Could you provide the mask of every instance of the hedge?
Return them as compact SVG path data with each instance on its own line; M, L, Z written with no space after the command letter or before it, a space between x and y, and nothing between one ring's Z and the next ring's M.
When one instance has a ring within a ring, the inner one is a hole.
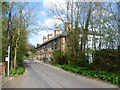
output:
M111 50L113 49L109 50L104 49L100 50L95 52L95 53L93 62L94 66L108 71L114 71L120 73L120 59L119 61L120 53L119 54L118 50Z

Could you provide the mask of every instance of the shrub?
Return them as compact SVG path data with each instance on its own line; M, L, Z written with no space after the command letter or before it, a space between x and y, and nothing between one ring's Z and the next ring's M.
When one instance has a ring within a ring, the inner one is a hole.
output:
M9 73L12 75L16 74L16 70L12 69L11 68Z
M25 70L25 67L21 67L19 66L16 70L16 72L19 76L19 74L23 74Z
M119 55L118 50L111 50L113 49L109 50L103 49L102 50L96 51L94 57L93 63L95 67L103 69L109 71L114 71L120 73L120 68L119 70L120 66L119 63L120 65L120 59L119 61L120 53Z
M18 75L23 74L25 70L25 66L24 66L22 61L23 60L19 61L18 66L16 69L17 70L11 69L10 70L10 74L13 75L17 74Z
M22 66L22 68L20 65L19 68L18 66L16 70L12 69L10 69L10 74L12 75L16 75L14 74L20 75L24 73L25 69L26 68Z
M53 53L53 57L56 58L60 57L62 54L63 53L59 50L55 50Z
M112 72L103 71L99 70L92 70L86 67L78 67L74 65L67 64L63 65L55 64L54 65L59 67L65 70L72 71L72 72L81 74L87 76L91 76L95 78L97 78L108 81L112 82L112 83L120 85L120 75Z
M65 55L63 55L63 52L59 50L55 50L53 53L53 56L54 60L52 62L63 65L63 64L67 64L67 60Z
M58 63L61 55L62 55L62 52L59 50L55 50L53 53L53 57L55 62Z
M89 56L87 56L85 51L83 51L79 53L79 57L75 60L77 62L75 64L79 66L84 66L85 64L89 64L88 57Z

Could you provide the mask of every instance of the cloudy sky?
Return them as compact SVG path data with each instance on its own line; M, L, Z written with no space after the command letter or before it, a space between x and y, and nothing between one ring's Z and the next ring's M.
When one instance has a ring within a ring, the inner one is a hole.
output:
M29 3L29 6L34 7L35 7L36 11L38 10L36 9L39 9L37 13L36 27L34 25L34 28L38 27L39 27L39 30L36 30L36 33L30 33L28 41L29 41L29 43L35 46L38 44L42 44L43 42L43 36L47 36L49 33L52 34L53 34L54 30L53 32L54 29L53 29L55 25L60 25L62 22L60 20L56 20L53 18L57 16L55 16L49 17L48 14L47 10L49 6L50 5L48 0L44 0L41 2L33 2ZM28 28L33 28L31 26ZM46 27L48 28L45 28Z
M52 5L53 4L55 3L57 6L57 10L60 11L61 11L61 6L59 9L59 5L62 5L62 10L64 7L65 12L66 10L66 6L65 1L67 0L57 0L57 3L56 0L46 0L40 0L40 2L31 2L30 4L30 1L28 7L34 7L33 11L34 9L36 12L34 13L38 13L35 15L37 15L35 23L36 23L36 26L32 26L28 27L31 29L32 28L37 28L37 27L40 29L36 29L36 33L34 34L35 33L30 33L28 41L30 41L28 42L35 46L38 44L42 44L43 42L43 36L47 36L49 34L53 34L54 37L53 31L54 32L53 30L55 29L55 26L59 26L63 24L60 20L54 18L58 17L59 16L52 15L51 16L49 12L49 8L51 5L51 1L52 1ZM110 14L103 10L102 9L103 13L103 14L111 16L110 15ZM63 14L59 15L65 20L65 15ZM98 12L93 12L94 15L97 16Z
M35 28L38 27L39 27L39 30L36 30L36 33L30 33L28 41L29 41L29 43L35 46L38 44L42 44L43 42L43 36L47 36L49 33L54 35L53 31L55 26L58 26L62 24L63 23L59 20L53 19L58 16L49 16L48 12L48 8L50 5L50 4L49 0L44 0L41 2L31 2L29 5L29 6L34 7L36 8L37 14L36 27L34 25ZM61 0L63 1L60 2L63 6L64 0ZM60 15L63 17L64 17L64 15ZM40 10L37 11L38 8ZM28 27L31 28L33 27Z

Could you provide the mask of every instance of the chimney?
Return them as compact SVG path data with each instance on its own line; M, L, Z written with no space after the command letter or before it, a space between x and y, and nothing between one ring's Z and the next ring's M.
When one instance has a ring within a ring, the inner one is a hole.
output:
M54 31L54 36L58 35L59 33L60 35L60 29L58 28L57 27Z
M48 40L50 40L52 38L52 34L48 34Z
M47 41L47 40L46 36L43 36L43 43Z
M65 21L65 31L70 31L72 29L72 25L70 20L66 20L68 21Z

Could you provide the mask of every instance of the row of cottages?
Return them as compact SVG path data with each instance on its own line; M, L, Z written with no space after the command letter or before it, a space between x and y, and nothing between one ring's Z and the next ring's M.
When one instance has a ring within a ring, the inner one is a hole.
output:
M43 37L43 43L40 45L36 47L36 58L43 59L50 61L53 59L53 54L52 54L54 50L60 50L64 52L65 52L65 48L67 43L69 44L69 39L67 37L67 33L65 32L69 32L71 30L72 26L70 21L66 21L65 24L65 31L61 33L61 30L58 28L54 29L54 36L51 35L53 34L48 34L46 38L46 36ZM93 32L88 32L88 43L87 43L90 49L91 48L92 50L93 46L92 40L93 36ZM99 38L98 34L96 34L95 37L98 38Z
M71 22L70 21L66 21L65 24L65 32L61 32L60 28L58 28L54 29L54 36L51 35L53 34L48 34L46 38L46 36L43 37L43 43L40 45L36 47L36 54L37 58L41 59L45 59L49 61L51 61L53 58L53 54L52 54L54 50L60 50L64 52L65 51L67 35L66 31L70 31L71 29Z

